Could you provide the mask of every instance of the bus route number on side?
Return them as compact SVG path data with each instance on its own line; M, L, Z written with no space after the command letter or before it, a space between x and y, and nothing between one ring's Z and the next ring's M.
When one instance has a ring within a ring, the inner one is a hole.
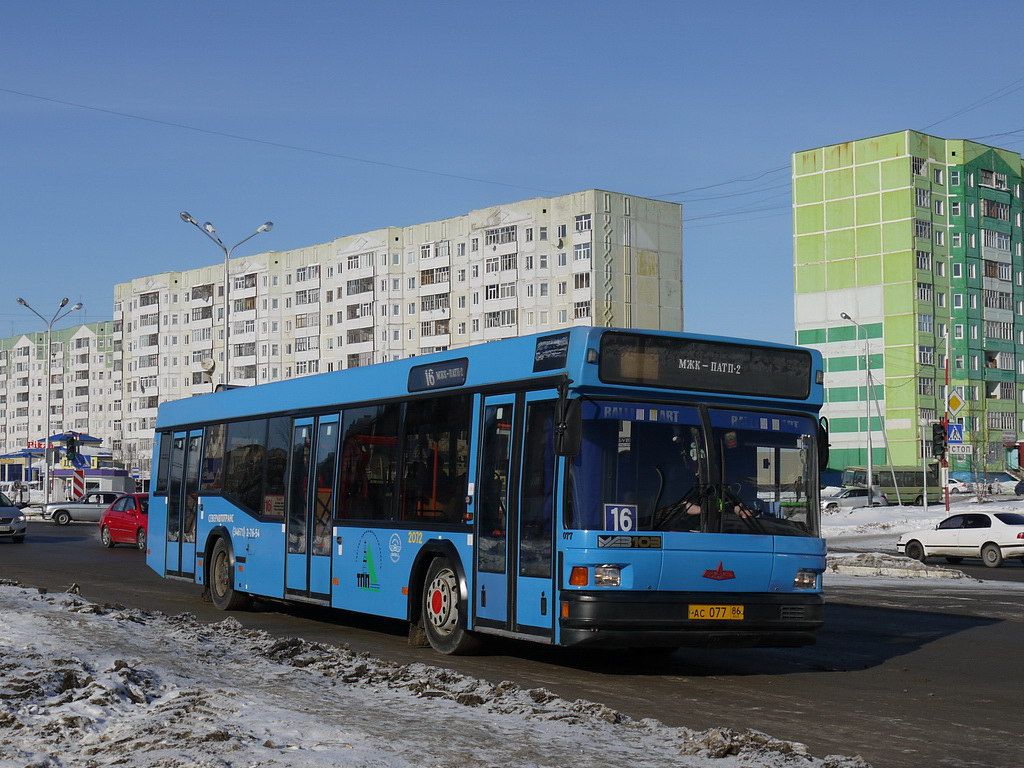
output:
M636 530L637 516L637 506L626 504L604 504L604 529L609 531L626 532L630 532Z

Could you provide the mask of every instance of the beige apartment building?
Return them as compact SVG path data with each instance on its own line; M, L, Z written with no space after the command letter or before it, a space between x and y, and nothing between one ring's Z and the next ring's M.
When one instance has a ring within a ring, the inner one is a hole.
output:
M678 204L599 190L590 190L556 197L531 199L481 209L446 219L343 236L327 243L231 259L226 293L223 261L192 270L141 277L116 285L109 344L114 359L108 360L111 418L90 428L115 448L115 456L137 466L148 477L153 428L159 403L210 391L218 383L252 385L402 358L579 324L682 330L682 215ZM225 355L224 321L226 304L229 330Z
M113 322L107 321L54 330L51 336L50 387L50 423L53 433L70 430L104 437L108 447L121 429L121 351L113 340ZM29 442L46 439L46 332L35 332L0 338L0 455L26 447Z

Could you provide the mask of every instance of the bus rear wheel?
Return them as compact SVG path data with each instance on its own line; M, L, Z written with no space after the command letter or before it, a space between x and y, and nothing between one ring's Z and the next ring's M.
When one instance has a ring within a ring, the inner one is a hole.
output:
M249 600L246 594L235 590L233 584L234 569L229 546L224 538L219 538L214 546L208 578L210 597L216 608L225 611L241 610L248 605Z
M423 584L421 607L421 620L429 645L441 654L458 655L470 653L478 647L479 641L465 629L465 607L462 603L457 575L453 566L447 558L439 557L432 560Z

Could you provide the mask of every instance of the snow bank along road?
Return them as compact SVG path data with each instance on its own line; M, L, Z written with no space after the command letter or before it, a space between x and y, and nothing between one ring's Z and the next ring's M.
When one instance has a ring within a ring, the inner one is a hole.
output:
M132 609L96 605L72 594L47 594L0 584L0 645L6 662L0 669L0 761L16 765L262 766L605 765L778 768L865 768L861 758L809 758L803 745L780 741L760 733L672 728L653 720L633 720L601 704L565 700L542 688L524 690L510 682L493 683L424 664L403 665L297 638L277 639L230 618L204 625L188 613L173 617Z
M301 607L283 608L267 603L254 612L232 614L244 627L264 630L273 638L299 637L333 647L344 645L400 664L423 663L498 683L509 679L524 690L544 688L571 702L579 698L600 703L634 719L653 717L668 725L702 729L722 726L739 730L756 729L782 739L805 742L813 755L860 754L875 766L1020 766L1019 726L1024 664L1020 651L1024 628L1024 593L933 584L889 586L860 581L830 589L825 628L816 646L807 649L683 650L664 660L628 654L583 654L529 645L496 644L482 657L442 658L427 650L408 647L399 623ZM140 553L125 547L106 551L96 542L94 526L34 526L25 545L0 545L0 575L61 592L76 581L88 599L175 614L190 610L204 623L222 621L225 616L199 600L197 587L159 579L145 568Z

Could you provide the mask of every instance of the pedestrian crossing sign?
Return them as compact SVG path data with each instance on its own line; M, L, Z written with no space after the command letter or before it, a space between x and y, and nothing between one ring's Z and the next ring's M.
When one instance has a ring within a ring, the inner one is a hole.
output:
M959 444L963 444L963 425L956 423L947 424L947 443L951 445Z

